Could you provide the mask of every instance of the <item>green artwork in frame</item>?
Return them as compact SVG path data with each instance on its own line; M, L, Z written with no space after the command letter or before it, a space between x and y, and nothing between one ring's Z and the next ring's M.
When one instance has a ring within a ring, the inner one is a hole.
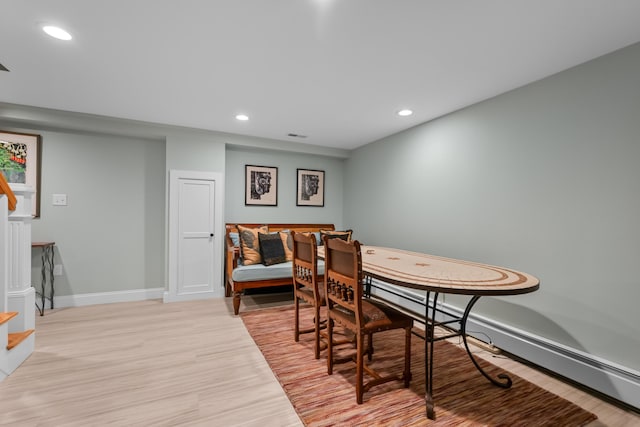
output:
M35 218L40 216L40 201L41 139L40 135L20 133L5 131L0 131L0 171L10 184L24 184L32 187L35 192L33 198L33 207L32 214Z

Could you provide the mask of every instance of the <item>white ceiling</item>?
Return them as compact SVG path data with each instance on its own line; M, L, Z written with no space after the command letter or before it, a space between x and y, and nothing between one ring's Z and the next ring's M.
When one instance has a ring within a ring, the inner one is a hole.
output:
M0 62L11 72L0 72L0 102L12 103L278 139L351 149L640 41L640 0L305 0L0 0ZM39 29L45 23L63 26L75 37L69 43L52 39ZM416 111L411 117L398 117L395 111L406 107ZM242 111L252 119L241 123L233 117ZM305 139L287 137L289 133L308 135Z

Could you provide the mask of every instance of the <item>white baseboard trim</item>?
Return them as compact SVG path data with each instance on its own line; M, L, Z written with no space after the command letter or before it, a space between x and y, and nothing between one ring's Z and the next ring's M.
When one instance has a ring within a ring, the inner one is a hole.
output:
M54 307L59 308L74 307L99 304L103 304L123 302L139 301L151 299L162 299L165 288L151 288L149 289L141 289L121 291L103 292L98 293L80 294L54 297Z
M576 349L507 325L482 316L476 315L471 312L467 322L467 332L486 342L489 335L494 346L525 360L546 369L640 410L640 373L634 370ZM424 294L410 292L416 301L406 301L383 292L382 298L391 297L393 303L404 306L418 313L424 313L424 308L420 306L418 300L424 301ZM463 309L439 301L438 307L454 316L435 316L440 321L462 316ZM382 289L391 285L376 283ZM392 285L394 293L399 289Z
M178 302L197 300L205 299L218 298L224 298L224 289L216 291L210 292L186 293L177 295L169 291L165 291L163 296L163 300L165 303Z
M76 307L89 305L115 303L123 302L140 301L152 299L161 299L165 302L172 302L185 301L197 299L224 298L224 289L218 292L211 292L199 294L191 294L175 296L171 296L164 288L152 288L148 289L142 289L119 291L59 296L54 297L54 308Z

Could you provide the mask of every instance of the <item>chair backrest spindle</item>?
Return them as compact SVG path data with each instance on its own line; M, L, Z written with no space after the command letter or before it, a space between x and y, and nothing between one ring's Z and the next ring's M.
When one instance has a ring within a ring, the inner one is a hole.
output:
M340 239L330 239L325 237L324 241L325 251L325 283L328 283L327 290L327 300L331 309L332 304L336 304L354 313L358 326L362 321L362 311L363 277L361 265L361 258L360 243L356 241L348 243Z

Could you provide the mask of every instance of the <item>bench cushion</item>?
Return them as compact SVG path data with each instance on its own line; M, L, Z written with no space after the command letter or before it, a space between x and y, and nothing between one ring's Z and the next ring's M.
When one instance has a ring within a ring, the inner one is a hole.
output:
M267 266L262 264L246 265L240 265L232 271L232 278L234 282L243 282L261 280L292 278L292 262L286 262ZM318 274L324 274L324 260L318 260Z

